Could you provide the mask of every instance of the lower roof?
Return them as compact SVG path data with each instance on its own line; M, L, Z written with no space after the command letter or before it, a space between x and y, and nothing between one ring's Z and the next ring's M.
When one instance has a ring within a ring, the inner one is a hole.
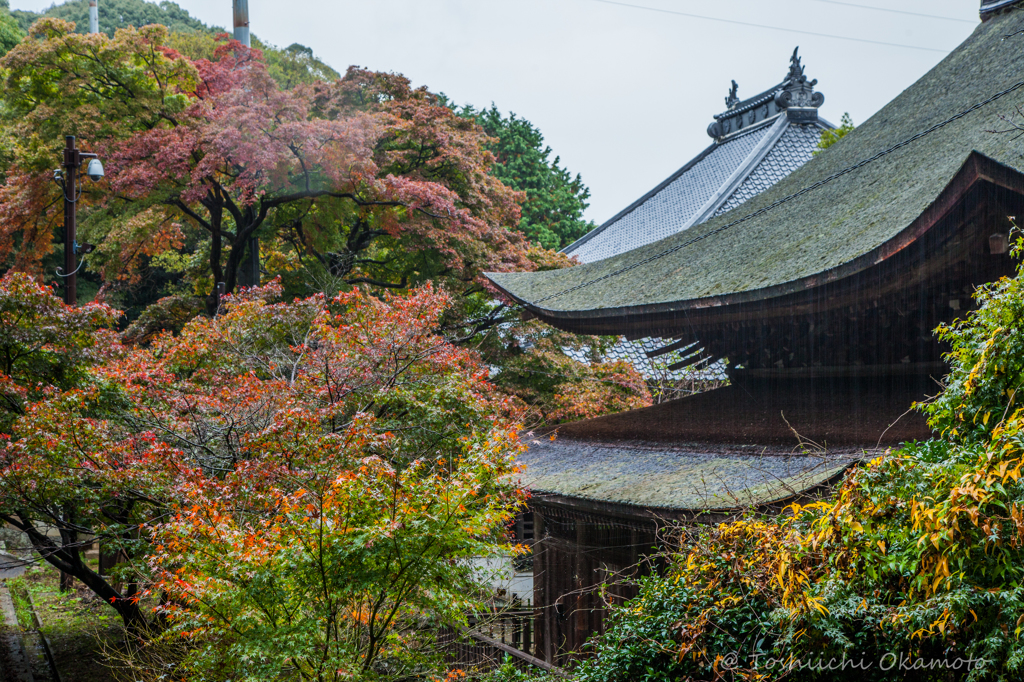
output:
M931 434L922 415L908 410L912 402L924 399L930 379L926 375L905 377L764 380L738 377L730 386L645 408L559 426L553 441L546 435L526 439L528 450L520 457L525 469L520 481L535 494L546 496L548 505L559 498L612 505L695 513L777 504L833 481L851 465L900 442L928 438Z
M521 459L527 468L520 482L536 493L658 509L687 510L696 512L729 510L768 505L792 498L832 480L865 455L861 452L849 451L822 456L798 453L783 449L705 447L676 447L644 443L614 444L559 439L552 442L544 438L532 444Z

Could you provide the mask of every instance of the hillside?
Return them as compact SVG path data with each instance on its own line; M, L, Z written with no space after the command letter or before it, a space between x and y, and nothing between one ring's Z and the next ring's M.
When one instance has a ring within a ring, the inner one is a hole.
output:
M176 3L166 0L151 2L144 0L102 0L99 4L99 22L101 31L112 37L116 29L156 24L167 26L173 34L180 34L171 43L190 58L212 58L215 45L213 35L227 32L221 27L208 25L193 17ZM314 56L310 48L297 43L283 49L264 42L254 35L252 39L252 46L263 51L270 75L285 89L300 83L311 83L318 80L332 81L340 77L338 72ZM52 17L75 22L78 33L88 30L88 0L70 0L62 4L54 5L42 12L19 10L9 11L22 31L26 32L34 22L43 17ZM0 46L5 46L4 52L15 44L20 36L5 41L0 33ZM7 0L0 0L0 8L6 9Z
M196 19L174 2L166 0L156 3L143 0L102 0L99 4L99 18L101 30L111 36L117 28L132 26L138 27L156 23L166 25L172 32L223 32L221 27L211 27ZM23 31L27 31L33 22L43 17L53 17L75 22L78 32L84 32L88 27L88 0L71 0L62 4L56 4L40 13L23 10L10 11Z

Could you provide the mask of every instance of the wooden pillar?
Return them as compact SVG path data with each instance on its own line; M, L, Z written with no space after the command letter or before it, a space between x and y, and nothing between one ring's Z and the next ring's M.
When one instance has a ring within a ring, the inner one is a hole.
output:
M576 592L575 611L572 615L574 630L569 637L568 645L570 650L579 651L587 639L590 633L590 607L593 573L589 554L587 549L591 533L590 523L582 520L576 520L576 542L574 568L575 588Z
M546 532L544 515L534 508L535 531L534 536L534 603L535 625L534 630L535 656L548 663L553 663L551 620L554 616L549 573L550 567L549 555L545 540Z

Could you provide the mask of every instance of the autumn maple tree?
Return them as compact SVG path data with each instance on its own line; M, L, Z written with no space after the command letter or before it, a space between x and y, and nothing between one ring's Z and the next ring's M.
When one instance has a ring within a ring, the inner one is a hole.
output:
M287 666L312 679L337 679L371 673L384 657L392 668L422 661L433 632L412 625L458 623L483 595L470 558L507 553L503 530L523 498L514 486L518 426L512 403L498 394L474 354L451 345L434 332L451 296L428 286L410 295L372 296L358 289L328 300L322 295L290 302L270 302L282 292L277 282L227 298L216 317L195 319L177 336L163 335L146 347L122 346L104 330L83 329L71 359L76 379L33 396L26 393L32 378L4 374L5 391L13 387L21 402L13 425L0 443L0 519L27 533L42 558L84 583L113 607L135 633L148 633L137 664L169 641L176 643L181 671L231 670L231 679L266 679ZM112 318L106 306L71 309L23 275L10 274L0 281L0 309L27 329L81 316L94 327ZM88 534L127 557L115 576L100 576L82 560L81 549ZM42 351L63 358L63 346L48 346ZM35 340L27 337L17 348L32 349Z
M211 59L190 60L168 46L166 28L120 29L114 36L74 34L69 23L45 18L33 25L31 37L6 55L3 100L10 127L12 160L0 196L0 259L36 273L51 249L60 219L59 193L49 179L64 134L77 133L81 144L101 153L107 165L108 181L85 192L81 233L99 245L88 267L99 269L108 286L132 280L146 260L189 244L190 258L181 267L213 311L215 282L234 292L254 238L260 238L262 268L270 275L310 268L345 285L360 283L403 289L433 278L463 289L484 284L480 272L490 269L533 269L538 262L555 262L510 228L519 221L518 196L487 172L494 158L485 148L487 138L477 124L456 115L425 89L412 89L404 77L353 69L337 82L302 84L283 91L269 74L259 52L225 39Z
M101 279L103 294L129 293L144 280L162 279L170 296L135 313L130 339L144 342L163 329L179 330L193 316L216 309L215 283L224 282L228 292L253 281L245 266L258 245L264 276L279 275L289 296L304 296L313 291L337 292L363 283L377 289L405 290L429 281L447 287L454 301L437 328L450 339L482 349L488 362L499 367L514 357L518 367L500 382L555 419L578 418L648 402L640 377L629 367L540 358L540 348L517 354L519 314L500 302L481 272L567 266L569 259L531 243L521 231L519 202L525 198L500 181L512 171L510 151L503 146L506 163L495 165L494 144L475 117L455 114L443 99L399 76L353 68L334 82L300 83L282 90L257 51L206 36L171 36L160 26L118 30L114 36L75 34L68 23L44 18L33 27L33 35L4 58L6 87L2 93L10 151L5 183L0 188L0 262L37 275L56 265L53 254L62 223L60 190L50 180L65 132L77 133L82 147L99 151L107 165L107 181L86 185L79 203L81 239L98 244L83 270ZM525 184L538 198L527 202L532 222L562 221L541 197L563 185L565 172L548 168L545 154L536 153L545 180ZM578 219L584 195L567 210ZM535 128L527 126L527 146L536 142ZM554 371L562 375L556 384L541 377ZM190 59L170 46L187 49Z
M627 361L606 358L609 348L617 342L614 338L582 336L560 331L535 320L499 327L485 337L478 348L496 369L491 379L503 391L519 400L526 410L527 424L531 426L558 424L596 417L605 414L649 406L652 402L652 396L642 375Z

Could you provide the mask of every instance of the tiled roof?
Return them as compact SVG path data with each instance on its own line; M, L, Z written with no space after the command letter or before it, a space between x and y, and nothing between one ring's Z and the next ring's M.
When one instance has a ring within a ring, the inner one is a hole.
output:
M822 128L816 125L789 125L779 140L730 197L713 215L717 216L735 208L774 185L811 159L821 138Z
M646 354L674 343L674 339L649 337L633 341L622 338L603 355L603 361L625 361L631 364L645 379L678 381L687 380L698 380L709 381L726 379L725 364L721 361L696 369L687 367L682 369L673 370L668 368L697 350L696 346L651 358ZM589 363L590 359L589 349L581 350L566 348L565 353L578 362Z
M746 101L732 103L729 110L714 118L732 120L731 125L746 123L749 115L754 122L738 132L724 136L650 192L613 218L565 249L566 253L586 262L598 261L648 244L681 231L734 208L767 189L811 159L820 139L822 130L831 127L827 122L814 121L807 123L792 122L785 112L769 115L780 110L770 102L786 87L788 81ZM683 359L676 353L653 359L645 354L673 342L669 340L652 338L630 341L623 338L605 354L604 361L623 360L629 362L647 379L680 381L693 379L710 380L726 378L724 364L717 362L707 367L670 370L669 366ZM587 363L587 354L567 352L573 358ZM722 124L712 125L714 135Z
M565 249L566 253L588 263L618 255L675 234L738 206L788 175L808 161L817 147L822 130L830 127L826 122L794 123L784 113L717 142L649 193L622 212Z
M1020 92L996 100L994 96L1018 88L1023 70L1024 11L1008 11L982 21L970 37L917 82L823 154L817 156L766 191L728 213L647 246L600 261L548 272L488 274L494 283L544 321L579 330L588 329L581 321L615 320L601 328L603 333L631 331L633 321L665 311L724 309L734 302L768 300L861 273L898 252L916 238L913 227L974 158L980 158L1016 173L1024 173L1019 140L1010 135L990 132L1007 128L1004 117L1012 116Z
M686 228L693 217L742 164L769 132L771 125L762 125L758 128L745 132L721 144L715 144L625 211L566 248L565 252L585 262L591 262L619 254L659 240Z
M785 500L834 479L864 454L853 451L825 456L795 453L781 449L700 446L678 447L650 444L611 444L559 439L551 441L543 437L527 441L528 450L519 458L525 469L519 481L532 492L652 508L699 511L716 511L769 504Z
M806 163L817 146L821 131L833 126L817 118L817 109L825 98L812 90L817 81L808 81L795 50L788 75L783 82L748 100L738 100L735 80L727 100L728 110L715 116L716 122L709 127L708 132L716 142L659 185L611 219L563 250L587 264L618 255L678 233L739 205Z
M983 18L995 12L1002 10L1007 10L1012 6L1020 4L1020 0L982 0L982 3L980 13Z

